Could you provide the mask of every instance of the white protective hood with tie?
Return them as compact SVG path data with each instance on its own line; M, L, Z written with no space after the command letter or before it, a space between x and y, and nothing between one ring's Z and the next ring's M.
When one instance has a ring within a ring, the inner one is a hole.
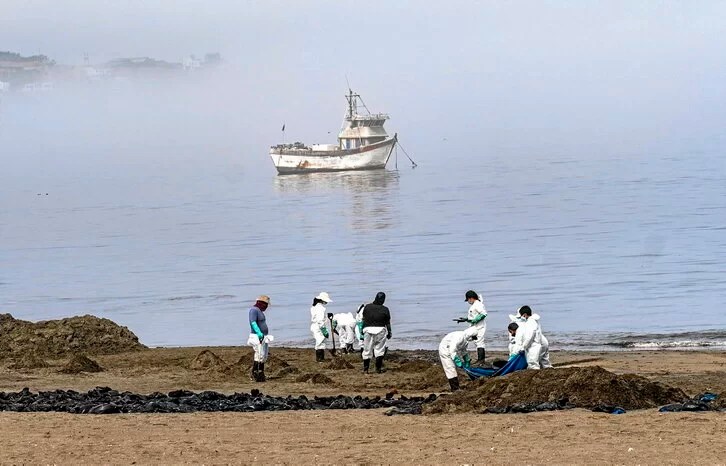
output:
M538 314L534 313L527 319L521 316L516 316L510 315L510 319L519 325L515 339L513 348L510 348L510 354L512 350L520 351L524 349L528 365L528 369L536 369L552 367L549 360L549 345L547 340L542 334L539 322L540 318Z

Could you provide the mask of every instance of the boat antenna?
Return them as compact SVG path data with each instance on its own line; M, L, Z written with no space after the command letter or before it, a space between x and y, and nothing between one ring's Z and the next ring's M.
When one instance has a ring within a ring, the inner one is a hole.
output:
M348 120L352 120L353 119L355 104L355 98L352 90L350 89L349 88L349 93L347 97L348 105Z

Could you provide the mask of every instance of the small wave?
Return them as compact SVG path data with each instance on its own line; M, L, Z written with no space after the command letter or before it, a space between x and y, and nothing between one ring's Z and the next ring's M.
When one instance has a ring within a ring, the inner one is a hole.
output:
M704 340L680 340L678 341L625 341L605 343L606 346L613 346L622 348L645 349L687 348L701 348L726 347L726 340L722 341Z
M213 295L209 297L215 300L226 299L231 299L236 297L234 295L226 294L222 294L218 295Z
M726 331L720 330L703 330L699 331L645 334L623 333L599 333L583 335L579 338L573 338L569 335L555 334L550 339L550 348L557 347L564 349L575 349L579 350L604 349L608 348L625 350L652 349L695 349L702 348L707 349L726 348Z
M201 299L204 297L200 295L189 295L187 296L177 296L169 298L167 299L170 301L179 301L186 300Z

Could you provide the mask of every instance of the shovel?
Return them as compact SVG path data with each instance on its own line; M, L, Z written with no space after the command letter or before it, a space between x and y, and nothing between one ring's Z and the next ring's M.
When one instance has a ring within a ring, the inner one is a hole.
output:
M335 337L335 330L332 323L333 319L333 314L328 314L328 317L330 325L330 335L332 343L332 348L330 352L332 356L336 356Z

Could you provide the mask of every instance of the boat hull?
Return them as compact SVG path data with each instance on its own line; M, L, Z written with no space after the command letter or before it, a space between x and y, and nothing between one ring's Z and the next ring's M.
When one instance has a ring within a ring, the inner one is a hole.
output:
M270 150L270 156L279 174L286 174L356 170L368 170L385 168L397 141L395 136L378 143L349 150L321 151L290 150L274 148Z

